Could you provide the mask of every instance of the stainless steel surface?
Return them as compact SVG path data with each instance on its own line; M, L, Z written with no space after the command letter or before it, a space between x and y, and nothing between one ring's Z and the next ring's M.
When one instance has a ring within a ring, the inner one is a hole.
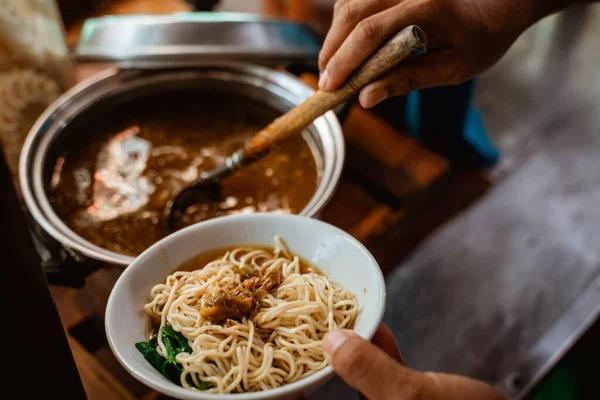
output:
M90 19L85 22L76 50L77 59L88 61L117 61L122 68L148 68L189 67L224 61L251 62L263 65L278 65L291 63L315 66L320 48L320 40L313 30L307 25L278 20L265 19L257 15L237 13L188 13L160 16L112 16Z
M476 102L483 112L491 137L501 148L502 160L492 172L497 180L495 188L475 205L431 235L421 247L388 278L389 297L385 320L394 331L408 364L416 368L464 374L485 380L517 398L523 398L600 314L600 146L600 5L574 8L545 20L524 34L499 64L480 78Z
M222 64L203 68L180 71L129 71L110 70L80 84L60 98L41 116L32 129L23 148L20 163L20 178L25 204L36 221L53 237L64 245L93 259L124 266L132 262L133 258L105 250L83 239L67 227L53 211L46 194L46 187L56 158L67 141L68 135L77 133L77 124L84 122L88 116L102 112L104 105L108 103L122 102L149 93L181 87L195 87L234 93L241 95L279 111L283 112L300 103L314 92L293 75L268 68L243 64ZM329 112L309 126L303 135L313 148L320 172L320 182L313 198L300 214L311 217L316 217L332 196L339 180L344 160L344 142L340 125L334 113Z

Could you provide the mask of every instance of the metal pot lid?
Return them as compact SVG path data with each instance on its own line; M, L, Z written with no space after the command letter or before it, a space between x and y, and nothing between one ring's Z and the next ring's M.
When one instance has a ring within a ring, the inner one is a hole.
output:
M264 18L258 15L237 13L215 12L197 12L157 16L142 15L128 16L111 16L88 19L84 24L80 38L75 50L76 57L82 61L107 62L117 62L121 68L169 68L192 67L218 62L246 62L264 65L301 64L312 66L316 65L321 44L321 39L309 25L280 20Z

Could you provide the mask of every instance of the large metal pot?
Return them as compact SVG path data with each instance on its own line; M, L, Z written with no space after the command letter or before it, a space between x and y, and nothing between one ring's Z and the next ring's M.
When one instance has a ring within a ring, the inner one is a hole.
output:
M101 114L107 105L114 106L159 91L187 87L207 88L227 93L234 93L283 112L298 104L311 94L312 90L294 75L266 67L244 64L219 64L191 69L142 71L111 69L81 83L58 99L38 120L31 130L22 150L20 162L20 182L26 207L37 224L71 254L110 264L126 266L132 262L133 258L98 247L69 229L54 211L49 201L46 190L56 158L68 145L70 135L85 134L76 128L91 117ZM344 141L339 121L332 111L315 121L303 134L313 149L320 172L320 183L311 201L299 214L310 217L317 217L334 193L341 174L344 157Z

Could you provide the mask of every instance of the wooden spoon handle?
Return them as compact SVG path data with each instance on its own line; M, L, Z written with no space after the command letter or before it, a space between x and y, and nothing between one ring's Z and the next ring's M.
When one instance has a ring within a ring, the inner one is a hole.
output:
M386 43L359 68L353 74L344 85L332 92L317 91L305 101L277 119L246 142L243 150L244 154L244 159L248 160L260 155L273 145L294 134L302 132L305 128L317 118L335 107L345 102L367 85L373 82L397 66L400 62L426 45L425 33L418 27L413 25L404 29L393 37Z

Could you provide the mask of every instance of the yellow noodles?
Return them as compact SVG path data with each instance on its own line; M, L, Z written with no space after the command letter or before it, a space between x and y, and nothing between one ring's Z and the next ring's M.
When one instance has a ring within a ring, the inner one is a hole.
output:
M213 387L207 392L220 393L235 393L270 389L310 376L327 365L320 344L325 333L334 328L352 328L358 312L358 304L353 294L341 288L311 267L302 266L298 258L291 255L281 240L276 237L276 249L237 248L229 252L222 258L208 263L204 268L190 272L178 271L167 277L166 282L155 286L151 291L152 301L144 306L146 313L162 326L168 325L185 336L193 349L192 354L180 353L175 360L184 367L180 383L187 388L195 388L186 381L189 374L196 385L199 380L212 383ZM258 310L240 322L231 320L218 324L212 323L201 316L201 300L220 290L231 291L241 283L240 270L249 268L258 272L261 278L277 269L281 269L281 283L261 298ZM159 331L157 352L164 357L166 350Z

